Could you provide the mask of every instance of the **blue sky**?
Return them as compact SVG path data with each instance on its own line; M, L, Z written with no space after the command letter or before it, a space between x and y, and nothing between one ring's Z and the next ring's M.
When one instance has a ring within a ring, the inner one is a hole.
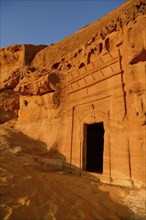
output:
M126 0L76 0L70 1L72 0L51 0L15 0L17 1L9 0L0 0L1 8L0 26L1 36L0 47L8 46L14 44L44 44L49 45L49 44L57 42L75 32L86 25L94 21L123 4Z

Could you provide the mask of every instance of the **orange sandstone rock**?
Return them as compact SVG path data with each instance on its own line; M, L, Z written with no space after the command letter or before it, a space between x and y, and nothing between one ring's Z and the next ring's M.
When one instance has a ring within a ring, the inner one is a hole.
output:
M59 151L64 154L68 162L79 167L80 172L87 171L99 176L101 181L116 185L141 187L145 186L145 134L146 122L145 118L146 114L145 93L146 89L145 82L146 48L145 34L146 12L146 4L144 0L132 0L127 2L112 12L106 15L102 18L86 26L74 34L53 45L48 46L16 45L1 49L1 79L2 115L1 123L18 116L17 126L27 134L33 138L44 141L47 145L49 150L54 144L57 144ZM9 96L5 95L9 92ZM16 95L15 101L13 100Z

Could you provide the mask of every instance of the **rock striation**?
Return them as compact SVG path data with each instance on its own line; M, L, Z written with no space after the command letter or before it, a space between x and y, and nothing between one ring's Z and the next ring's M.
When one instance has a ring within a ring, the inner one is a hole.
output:
M58 43L48 46L42 45L38 46L30 45L14 45L0 49L0 66L1 70L0 89L1 105L0 103L1 119L1 124L17 117L17 127L31 137L45 142L50 150L54 145L66 157L67 161L71 164L70 171L72 170L72 164L78 166L81 171L89 172L100 177L101 181L116 185L141 187L145 186L145 150L146 142L145 138L146 120L146 106L145 102L146 82L145 74L146 58L146 4L144 0L132 0L127 2L112 12L106 15L102 18L84 27L74 34L64 39Z

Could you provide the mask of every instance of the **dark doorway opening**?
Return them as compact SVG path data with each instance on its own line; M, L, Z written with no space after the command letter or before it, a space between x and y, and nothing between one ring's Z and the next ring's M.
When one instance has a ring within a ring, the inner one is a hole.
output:
M102 173L103 171L103 160L104 142L104 131L103 122L99 122L101 123L90 124L86 124L85 127L85 147L83 155L84 155L83 161L84 167L86 171L93 172Z

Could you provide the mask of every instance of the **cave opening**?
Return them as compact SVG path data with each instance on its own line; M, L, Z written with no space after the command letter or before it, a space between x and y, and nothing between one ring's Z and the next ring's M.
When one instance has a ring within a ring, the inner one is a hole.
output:
M104 142L104 126L103 122L99 122L101 123L87 124L85 124L84 127L84 139L83 158L83 170L90 172L103 173L103 160Z

